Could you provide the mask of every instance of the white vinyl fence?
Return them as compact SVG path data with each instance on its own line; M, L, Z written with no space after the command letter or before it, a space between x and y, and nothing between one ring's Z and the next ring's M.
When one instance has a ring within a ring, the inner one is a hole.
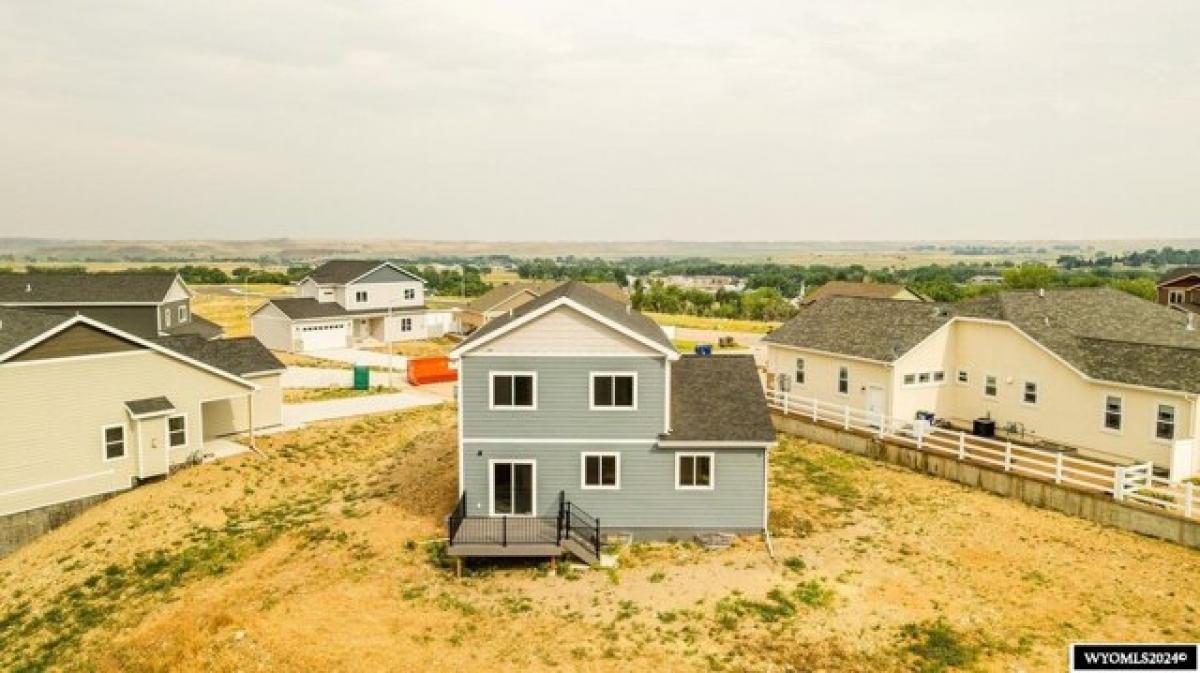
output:
M1200 490L1191 482L1174 483L1153 475L1153 466L1150 462L1128 465L1118 465L1013 443L1009 440L985 438L962 431L934 427L925 422L901 420L878 413L768 389L765 393L770 407L789 415L842 427L842 429L875 436L929 452L989 466L1008 472L1034 477L1112 496L1115 500L1134 502L1171 511L1184 516L1200 518Z

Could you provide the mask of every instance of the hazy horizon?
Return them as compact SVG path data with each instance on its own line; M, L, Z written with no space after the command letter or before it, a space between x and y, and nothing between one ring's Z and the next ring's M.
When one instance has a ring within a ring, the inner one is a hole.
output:
M273 1L227 7L143 0L118 6L13 2L0 7L0 236L122 240L400 239L437 241L984 242L1186 239L1200 231L1200 195L1193 185L1200 150L1200 41L1194 40L1200 6L1190 2L906 3L671 2L589 3L540 0L521 4Z

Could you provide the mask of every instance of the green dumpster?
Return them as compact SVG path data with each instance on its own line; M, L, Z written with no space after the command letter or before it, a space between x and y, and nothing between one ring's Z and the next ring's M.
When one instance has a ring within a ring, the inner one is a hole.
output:
M368 390L370 387L370 371L368 366L364 365L355 365L353 369L353 386L355 390Z

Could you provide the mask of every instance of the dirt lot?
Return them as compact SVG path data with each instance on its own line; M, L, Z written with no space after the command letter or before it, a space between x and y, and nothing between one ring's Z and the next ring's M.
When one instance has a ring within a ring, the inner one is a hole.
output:
M289 286L264 284L232 285L195 285L189 286L193 293L192 309L198 315L222 326L227 336L233 337L250 335L249 313L270 298L293 296L294 290Z
M0 562L0 669L92 671L365 671L460 670L493 661L497 670L690 671L1062 670L1066 642L1074 640L1198 640L1199 555L1189 550L1040 510L797 440L785 439L773 457L772 525L778 561L770 560L760 540L746 538L727 551L704 552L689 544L638 545L623 552L618 570L549 572L538 563L477 567L460 581L445 569L436 539L455 495L454 409L449 406L331 423L262 439L266 460L252 454L187 470L108 501Z

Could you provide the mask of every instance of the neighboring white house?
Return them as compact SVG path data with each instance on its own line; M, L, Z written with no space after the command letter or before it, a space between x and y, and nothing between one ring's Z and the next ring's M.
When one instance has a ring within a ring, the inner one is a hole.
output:
M453 310L428 309L425 305L425 280L390 261L336 260L324 263L297 284L297 297L272 299L256 309L251 316L252 334L270 349L282 351L298 352L381 344L391 341L415 340L439 336L457 329Z
M970 430L977 419L992 419L997 432L1015 441L1120 463L1149 461L1180 479L1200 471L1196 438L1200 433L1200 331L1180 312L1105 287L1040 291L1010 291L954 304L833 297L804 306L797 317L763 339L768 348L767 384L795 395L908 420L925 411L954 426Z

